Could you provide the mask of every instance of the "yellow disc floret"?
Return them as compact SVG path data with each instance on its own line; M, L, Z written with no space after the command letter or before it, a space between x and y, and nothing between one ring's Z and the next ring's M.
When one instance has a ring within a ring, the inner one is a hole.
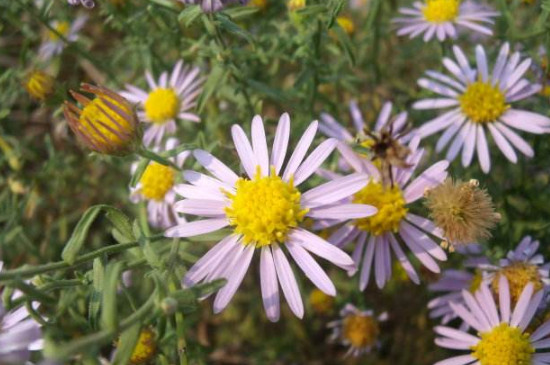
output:
M82 132L95 143L102 144L106 143L114 146L118 145L122 146L128 142L121 133L128 131L133 131L134 127L131 122L118 112L121 111L130 117L134 113L127 104L120 103L106 95L94 99L83 108L79 118L79 125ZM109 103L115 107L114 109L106 103Z
M35 70L30 73L27 78L25 82L24 86L27 91L34 99L41 100L45 100L48 96L52 94L54 90L54 78L44 72L39 70Z
M227 193L231 201L231 205L225 209L227 215L236 233L241 234L245 244L254 244L259 247L271 244L284 242L290 229L297 226L303 219L308 210L301 207L300 203L301 193L294 187L292 177L287 183L276 175L272 167L271 176L261 176L259 168L254 180L240 178L236 183L236 193Z
M405 216L408 210L405 206L406 203L400 188L396 186L390 187L384 187L380 182L370 181L367 186L354 195L353 199L353 203L371 205L377 208L378 212L374 215L366 218L361 218L356 221L356 226L360 229L375 235L380 235L386 232L397 232L401 221Z
M373 346L376 342L380 331L377 321L372 316L353 314L344 318L343 323L342 338L350 342L351 346L358 348Z
M477 345L472 347L472 356L478 360L483 365L503 365L507 364L520 365L528 365L532 363L531 361L534 350L530 343L529 336L527 333L522 333L520 329L516 327L510 327L507 323L503 323L493 328L490 332L482 333L481 338Z
M441 23L455 20L459 14L460 0L427 0L425 7L422 10L425 19L430 22L435 23Z
M495 276L492 282L492 288L495 294L499 292L499 285L500 275L504 275L507 279L509 284L511 298L513 303L517 303L518 300L523 290L528 283L532 283L534 287L535 292L542 289L544 285L541 279L537 266L521 262L518 262L502 268Z
M487 123L495 121L499 117L510 107L506 102L505 96L499 88L488 83L478 81L469 85L464 93L459 98L460 105L462 112L474 122L479 123Z
M180 101L175 91L171 88L157 88L150 92L148 97L144 104L144 107L147 118L154 123L162 124L177 117L179 110Z
M139 336L138 341L130 358L130 364L134 365L143 364L151 360L156 352L156 346L155 335L153 331L149 329L145 329L141 331Z
M51 30L48 34L48 36L51 41L55 41L59 40L59 34L64 37L66 38L69 33L70 29L70 25L69 22L64 21L56 23L53 27L54 30L55 28L55 32Z
M141 193L145 198L155 200L163 200L167 192L173 187L175 178L174 169L168 166L165 166L155 162L151 162L147 167L142 176L140 181L142 185Z

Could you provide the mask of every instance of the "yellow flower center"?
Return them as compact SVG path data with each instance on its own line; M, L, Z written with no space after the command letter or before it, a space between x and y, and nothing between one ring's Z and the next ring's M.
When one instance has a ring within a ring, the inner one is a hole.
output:
M506 103L505 95L501 92L499 88L488 83L478 81L469 85L463 95L459 96L460 105L462 112L472 120L477 123L486 123L493 122L505 112L510 107Z
M319 314L324 315L328 314L332 311L334 304L334 297L328 295L318 289L314 289L311 293L309 299L311 305L315 312Z
M537 291L543 288L544 284L541 279L537 266L520 262L518 263L514 263L499 270L499 271L492 281L492 286L494 293L499 293L499 283L500 275L504 275L507 279L509 284L512 303L517 303L518 300L523 290L528 283L532 283L534 286L534 290Z
M148 97L144 105L145 112L148 119L154 123L162 124L172 119L176 118L179 110L180 101L175 91L170 88L157 88L150 92Z
M70 23L65 21L61 21L63 22L59 22L53 26L56 32L52 31L49 31L48 36L51 41L55 41L59 40L59 36L57 33L61 35L66 38L69 33L70 29Z
M153 162L148 165L141 178L142 189L141 193L145 198L153 200L163 200L166 194L174 185L175 175L174 169L168 166L165 166L155 162Z
M95 143L101 145L107 144L115 146L124 146L129 141L120 134L114 132L117 131L131 131L135 128L131 123L131 121L126 119L115 110L106 104L103 99L107 100L111 104L115 106L129 116L133 116L133 112L126 103L120 103L106 95L102 95L101 97L97 97L85 106L82 111L79 118L79 127L84 134Z
M401 221L405 216L408 210L405 206L406 203L403 197L401 189L397 186L389 187L385 187L379 182L371 181L361 190L354 195L353 199L353 203L372 205L379 209L375 215L369 217L356 220L356 226L360 229L375 235L380 235L386 232L397 232Z
M300 205L301 193L294 187L292 177L288 183L276 175L273 168L269 177L262 177L259 168L254 180L240 178L236 183L236 194L226 193L231 201L231 205L225 209L226 214L234 228L235 232L242 235L245 244L251 243L259 247L278 242L283 244L290 229L298 226L309 209L302 209Z
M355 26L352 19L350 17L346 16L340 16L336 18L336 21L341 28L349 35L353 34L355 30Z
M53 77L39 70L34 70L36 71L31 72L27 78L24 86L28 93L34 98L40 100L44 100L48 96L53 93L54 81Z
M151 360L153 356L156 352L156 347L155 336L153 332L149 329L143 329L140 334L136 345L130 359L130 364L134 365L143 364Z
M372 316L364 315L348 315L343 322L343 329L342 334L343 338L349 341L353 347L358 348L369 346L373 346L376 342L379 332L379 327L377 321Z
M507 323L502 323L489 332L481 334L481 339L479 343L472 347L472 356L477 359L483 365L503 365L507 364L514 365L527 365L531 364L532 354L536 350L531 346L528 333L522 333L520 329L516 327L510 327Z
M427 21L434 23L441 23L455 20L459 13L460 0L427 0L425 6L422 10L424 16Z

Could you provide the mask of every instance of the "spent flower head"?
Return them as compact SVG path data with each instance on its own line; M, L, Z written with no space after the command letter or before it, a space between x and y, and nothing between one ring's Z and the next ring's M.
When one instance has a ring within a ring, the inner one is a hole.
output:
M425 195L426 199L425 203L430 212L430 217L438 227L442 229L445 241L441 244L452 250L457 246L478 242L490 238L490 231L500 219L500 214L495 212L494 205L490 196L485 189L480 189L478 180L472 180L468 182L454 181L449 177L444 183L426 191Z
M131 104L125 99L116 93L104 87L87 84L82 84L81 90L96 97L92 99L72 90L71 94L82 106L82 110L75 105L65 100L64 113L65 117L71 129L86 146L95 152L112 155L124 155L132 152L139 146L141 137L136 115Z

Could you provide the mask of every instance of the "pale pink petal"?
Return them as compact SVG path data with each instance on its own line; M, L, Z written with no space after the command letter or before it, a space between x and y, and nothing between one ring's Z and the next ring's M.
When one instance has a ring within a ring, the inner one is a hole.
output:
M318 122L314 120L308 127L302 136L297 145L285 169L283 176L283 180L288 181L291 175L293 175L301 164L308 150L312 143L318 127Z
M269 160L267 144L265 132L263 123L262 119L259 115L255 115L252 121L252 145L255 156L261 171L263 177L269 175Z
M289 235L289 240L291 240L295 243L301 245L302 247L318 256L323 258L342 268L347 270L354 266L354 263L350 256L340 249L326 241L320 237L301 228L298 228L291 231Z
M214 313L220 313L229 303L242 281L250 265L255 249L255 245L246 245L242 254L238 257L233 268L233 271L227 279L227 283L218 292L214 301L213 308Z
M285 159L288 146L290 131L290 118L287 112L281 115L279 120L273 144L271 158L271 165L275 167L275 173L278 175Z
M368 175L358 173L354 173L323 184L308 191L302 195L301 204L307 208L313 208L334 203L350 196L354 194L366 186L369 180Z
M279 291L276 270L270 246L265 246L261 248L260 269L260 274L261 288L263 303L267 318L272 322L278 322L280 315L280 310Z
M255 177L258 162L248 139L245 133L242 128L238 125L233 125L231 129L234 144L244 169L251 180Z
M185 199L177 202L174 205L175 210L181 213L207 217L225 216L225 211L226 203L221 201L216 200L198 199Z
M370 236L364 256L363 261L363 265L361 269L360 276L360 281L359 286L361 291L364 291L367 286L369 282L372 264L374 256L375 246L375 236Z
M164 234L167 237L191 237L208 233L216 231L229 225L229 221L225 218L219 219L208 219L191 222L186 223L172 227L166 230Z
M311 256L308 252L299 245L290 240L285 244L294 260L304 273L312 282L317 288L326 294L332 296L336 296L336 289L328 276L319 265Z
M303 182L313 174L329 156L337 145L338 141L332 138L326 140L317 147L305 160L296 171L294 177L294 185L297 186Z
M337 220L356 219L371 216L377 213L378 209L374 207L369 205L359 204L341 204L333 206L316 208L311 209L306 216L318 219L339 219Z
M238 176L229 168L225 164L209 153L203 150L198 149L193 151L193 154L199 163L217 178L222 181L230 185L234 185L238 179Z
M477 128L478 128L477 147L476 145L478 157L482 170L486 173L490 172L490 158L487 141L484 131L482 126L478 125Z
M282 290L290 308L295 315L299 318L302 318L304 313L304 309L302 300L298 286L293 272L287 259L282 250L277 243L272 245L273 254L277 276L281 285Z

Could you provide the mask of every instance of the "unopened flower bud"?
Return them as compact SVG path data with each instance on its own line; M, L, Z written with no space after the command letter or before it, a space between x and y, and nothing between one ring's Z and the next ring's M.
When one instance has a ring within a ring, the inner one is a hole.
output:
M82 105L82 109L67 101L65 103L64 113L70 127L80 140L90 149L100 153L112 155L124 155L133 152L140 143L140 132L136 115L130 102L111 90L103 87L83 84L81 88L86 93L93 94L95 98L91 99L79 93L71 91L72 96Z
M37 100L42 101L46 99L53 94L55 81L53 77L46 73L40 70L32 70L27 76L24 83L24 87L31 97Z

